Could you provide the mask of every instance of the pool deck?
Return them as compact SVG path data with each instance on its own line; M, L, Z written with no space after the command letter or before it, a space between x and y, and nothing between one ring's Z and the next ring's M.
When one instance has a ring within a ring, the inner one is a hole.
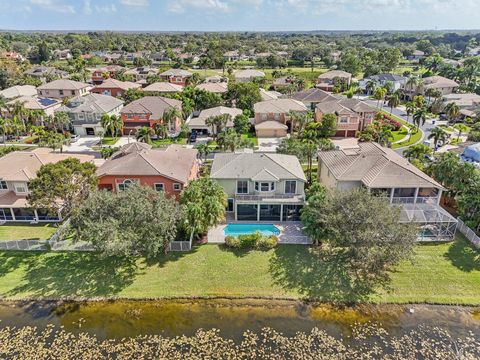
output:
M270 222L255 222L254 224L272 224L276 226L281 232L279 236L279 244L295 244L310 245L311 243L310 239L304 234L302 230L303 226L301 222L284 222L280 223ZM225 243L225 239L224 228L229 224L222 224L208 231L208 243L215 244L221 244ZM229 222L230 224L253 224L251 222L244 222L239 221L235 222Z

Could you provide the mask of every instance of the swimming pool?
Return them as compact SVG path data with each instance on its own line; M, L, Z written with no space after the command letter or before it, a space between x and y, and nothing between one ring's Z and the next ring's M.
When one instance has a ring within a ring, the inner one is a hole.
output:
M236 236L255 233L255 232L259 232L266 236L275 235L279 236L280 231L277 227L272 224L228 224L224 229L224 234L227 236Z

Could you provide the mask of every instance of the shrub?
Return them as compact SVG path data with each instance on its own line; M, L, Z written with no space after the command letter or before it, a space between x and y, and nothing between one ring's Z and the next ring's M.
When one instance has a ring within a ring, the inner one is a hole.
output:
M225 242L226 246L233 248L240 248L240 241L238 237L231 236L227 236L225 239Z
M402 128L402 124L398 121L392 118L387 115L384 115L383 120L384 123L392 126L393 127L393 131L397 131L401 129Z
M260 232L256 232L256 233L245 235L241 235L237 238L239 239L241 248L245 249L250 248L254 248L259 240L262 236Z
M469 141L476 141L474 142L480 141L480 131L473 131L469 133L468 138Z
M262 236L257 242L255 248L261 250L268 250L273 248L277 246L278 244L278 237L274 235L270 235L272 236Z

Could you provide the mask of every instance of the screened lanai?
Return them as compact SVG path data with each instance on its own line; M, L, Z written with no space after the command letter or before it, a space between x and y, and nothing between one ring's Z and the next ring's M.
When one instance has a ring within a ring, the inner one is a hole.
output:
M412 222L419 225L419 241L447 241L454 238L456 232L458 220L445 210L438 205L434 204L402 204L400 222Z

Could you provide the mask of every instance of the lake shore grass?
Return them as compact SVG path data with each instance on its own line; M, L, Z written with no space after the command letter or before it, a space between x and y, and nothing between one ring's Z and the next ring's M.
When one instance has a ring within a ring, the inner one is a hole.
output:
M341 270L320 261L307 246L283 245L271 251L232 251L218 245L202 245L187 253L171 253L159 259L151 260L140 258L105 257L95 253L54 253L0 252L0 298L10 300L35 299L111 299L115 298L132 299L189 298L266 298L345 302L354 301L347 295L339 294L334 281L336 275L340 276ZM383 290L363 301L377 303L416 303L480 305L480 253L462 238L452 243L417 245L414 260L401 264L393 273L389 291Z

